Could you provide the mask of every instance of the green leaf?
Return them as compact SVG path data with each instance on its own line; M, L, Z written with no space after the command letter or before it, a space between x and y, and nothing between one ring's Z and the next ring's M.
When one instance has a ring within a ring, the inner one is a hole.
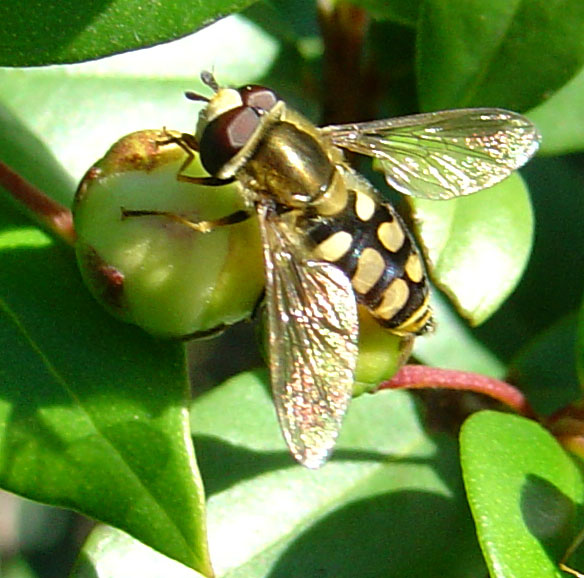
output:
M576 366L579 378L580 384L584 386L584 302L583 302L577 321L577 327L576 329L577 333L576 342Z
M472 0L464 2L457 0L430 0L424 3L419 25L419 84L421 105L424 110L474 106L496 106L522 111L535 107L568 82L584 65L584 4L579 0Z
M70 578L108 578L136 576L143 578L201 578L202 575L162 555L138 542L119 530L105 526L100 526L93 531L86 542Z
M560 319L581 307L583 289L578 267L584 246L584 205L578 198L582 185L582 176L576 158L536 158L521 171L529 184L531 198L536 219L536 230L533 249L528 266L519 286L505 305L479 332L481 339L503 355L507 357Z
M306 41L320 43L318 24L315 17L316 13L313 0L263 0L250 5L245 11L245 17L258 24L264 31L286 43L293 44Z
M574 77L548 100L529 112L529 118L535 123L542 135L542 140L540 152L544 154L559 155L584 150L584 69L580 69L579 73Z
M513 384L520 388L528 398L536 411L543 414L550 414L562 408L578 399L581 393L579 388L576 367L575 345L577 340L577 317L575 313L558 320L555 324L538 334L536 338L526 344L512 360L509 366L509 375L512 376Z
M38 576L21 557L13 557L9 560L4 562L2 566L3 572L2 576L5 578L38 578Z
M145 4L140 0L113 0L108 2L68 1L44 4L41 10L37 2L29 1L4 0L0 6L0 20L5 31L0 51L0 64L7 66L26 66L73 62L92 59L156 44L184 36L228 14L238 11L251 4L253 0L212 0L193 2L177 0Z
M232 578L254 576L316 576L319 572L338 577L355 576L355 567L366 568L371 576L458 576L473 575L480 566L473 537L468 531L466 505L460 501L458 464L455 449L448 439L432 440L422 431L410 397L402 392L384 392L360 397L352 401L332 460L319 471L309 471L294 463L279 431L265 373L239 375L196 401L192 411L192 422L199 458L209 497L210 546L217 573Z
M412 199L413 215L428 259L431 276L440 289L447 293L461 314L473 324L480 324L494 312L514 288L526 265L531 250L533 231L533 217L528 192L519 174L514 174L503 182L489 189L467 197L440 202Z
M165 127L193 133L200 107L184 99L183 92L188 89L204 92L210 90L202 85L198 77L201 71L215 67L218 80L226 84L241 84L258 78L266 72L276 55L277 47L274 41L257 27L240 17L232 17L219 22L196 35L167 45L101 60L77 65L30 69L0 69L0 99L53 153L76 180L116 141L125 134L144 129ZM16 138L19 131L6 132Z
M234 378L196 400L192 409L192 424L201 467L209 494L208 519L210 547L217 577L309 577L322 575L354 578L357 567L370 576L415 576L459 578L484 575L484 567L477 547L468 510L464 502L455 444L448 438L430 439L422 430L410 396L402 392L384 392L353 399L333 459L319 471L310 471L296 464L283 441L264 373L245 373ZM95 571L77 577L128 576L127 568L119 544L101 548ZM157 567L159 576L175 576L176 569ZM111 562L109 574L99 571Z
M553 437L538 424L520 417L488 411L473 415L464 425L461 434L461 458L466 489L482 549L493 578L563 577L557 565L577 530L576 510L581 505L584 495L584 486L579 470Z
M91 300L77 273L73 253L18 216L2 199L0 218L0 345L3 355L0 371L0 487L31 499L70 508L121 528L160 551L208 574L210 570L206 549L203 490L188 437L189 425L185 414L189 391L182 346L158 342L138 331L114 321Z
M6 135L10 135L10 139L0 139L0 159L15 171L21 174L26 174L29 181L57 200L62 203L69 203L75 186L74 181L42 140L24 125L21 118L0 102L0 131Z
M426 365L449 369L474 372L496 378L503 379L507 371L505 365L486 347L473 335L466 322L453 312L447 301L438 291L434 291L431 296L431 304L436 324L434 331L415 339L413 354L416 359Z

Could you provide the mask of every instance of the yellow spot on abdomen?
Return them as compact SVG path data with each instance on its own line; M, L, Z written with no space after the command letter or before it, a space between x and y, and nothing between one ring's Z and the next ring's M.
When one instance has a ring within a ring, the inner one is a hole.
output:
M352 241L352 235L345 231L338 231L320 243L314 250L314 254L317 259L321 259L328 262L335 262L345 255L348 250L350 249Z
M375 249L367 247L363 250L359 258L356 271L352 279L352 284L355 291L361 294L367 293L377 282L385 270L385 263L383 257Z
M421 281L423 277L424 272L421 260L418 254L413 251L408 258L405 266L405 270L408 276L413 282L417 283Z
M390 222L388 221L383 223L378 227L377 234L379 240L386 249L395 253L402 247L405 239L405 234L403 229L399 222L395 219Z
M379 306L374 310L374 314L385 320L390 320L404 307L408 300L410 292L407 283L403 279L399 278L393 281L384 292L383 298Z
M376 204L374 200L368 195L358 191L356 191L355 207L355 211L357 216L360 220L365 222L369 220L373 216L375 212Z

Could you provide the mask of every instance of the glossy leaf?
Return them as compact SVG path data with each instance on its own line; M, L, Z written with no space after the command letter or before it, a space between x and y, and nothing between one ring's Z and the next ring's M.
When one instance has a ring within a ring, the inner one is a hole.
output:
M571 314L581 306L583 277L578 274L578 265L584 246L584 203L577 202L578 192L583 186L577 158L536 158L520 172L528 182L535 215L535 232L533 250L520 284L494 316L475 332L484 344L504 358L508 359L520 353L523 348L566 316ZM564 359L573 364L573 349L565 353Z
M204 507L202 489L189 440L185 406L189 395L181 346L161 343L110 319L90 298L77 273L73 253L16 215L2 200L0 232L0 344L2 351L0 402L0 486L15 493L39 501L74 509L122 528L161 551L207 573L209 569L204 532Z
M0 56L0 64L6 66L26 66L73 62L92 59L156 44L187 35L221 17L240 10L250 4L252 0L212 0L195 4L182 0L175 0L145 5L138 0L115 0L107 2L76 1L45 4L40 11L37 3L30 1L5 0L0 6L0 20L5 31Z
M578 74L574 77L548 100L529 112L529 118L536 124L542 135L541 154L564 154L584 150L584 68L581 68Z
M341 578L355 575L355 568L364 568L369 576L398 576L459 577L485 574L461 492L456 452L453 442L444 438L432 440L422 431L410 396L399 391L364 396L352 401L333 460L317 472L296 465L281 437L265 374L240 374L193 402L192 423L201 467L209 494L208 519L212 556L218 577L240 578L267 576L279 577L328 575ZM79 574L98 578L128 575L118 544L100 550L101 560L95 564L94 574ZM159 568L159 575L175 576L170 565L168 573ZM110 574L100 572L111 559Z
M11 168L21 174L26 174L29 181L60 202L66 204L70 202L75 185L74 181L39 136L28 130L20 118L2 103L0 103L0 131L4 135L10 135L10 139L0 138L0 159Z
M0 478L0 485L27 497L73 508L124 529L160 551L209 573L204 528L202 489L186 432L184 405L189 396L182 347L152 340L137 330L114 322L95 304L80 281L72 253L35 228L2 196L2 217L7 219L2 236L2 296L7 304L0 325L6 363L1 363L3 405L4 459L10 468ZM0 119L6 139L0 139L0 157L63 202L69 202L74 192L72 177L79 177L124 131L147 126L175 126L193 131L198 110L181 95L185 88L196 88L192 81L202 68L209 68L226 42L242 43L238 64L225 65L223 81L241 83L264 71L276 49L268 37L250 24L234 17L211 27L196 39L157 49L158 57L149 50L76 67L1 71L0 92L6 107ZM38 420L68 437L72 446L61 444L35 424ZM14 452L14 444L23 442L37 448L26 455ZM80 456L73 454L76 435L88 438ZM143 83L157 72L164 77L160 82ZM210 50L191 53L199 41ZM41 349L37 352L31 344L29 324L34 326L33 343ZM58 380L64 371L59 364L67 363L68 373ZM24 422L12 419L24 410ZM185 62L193 64L196 70L184 69ZM39 398L28 400L30 390ZM44 481L25 475L32 472Z
M438 287L448 294L461 314L473 324L480 324L494 312L514 288L522 274L530 254L533 232L533 218L528 192L519 175L514 175L496 186L465 198L460 198L445 202L412 200L413 214L428 259L431 276Z
M100 526L93 531L86 542L70 578L112 578L128 576L139 576L143 578L202 578L201 574L192 570L181 564L163 556L132 538L123 532L107 526Z
M467 323L453 312L445 297L435 290L431 296L431 306L433 310L436 324L435 330L415 340L413 353L416 359L424 364L441 368L473 372L492 377L503 379L506 373L506 368L501 360L474 336Z
M468 419L461 432L461 457L466 490L482 547L492 578L562 577L558 563L578 528L577 511L584 497L584 486L580 472L571 459L548 432L531 420L494 412L481 412Z
M420 97L423 110L475 106L495 106L523 112L538 105L570 80L584 64L584 4L578 0L493 0L486 3L480 0L430 0L424 4L419 23L418 62Z
M313 0L270 0L270 2L256 2L250 5L244 12L246 18L250 19L272 36L290 45L299 44L298 48L302 50L302 44L306 42L316 48L320 45L318 24L315 17L316 13ZM280 74L286 71L277 71L276 74Z
M457 461L447 440L430 440L421 429L409 396L390 392L361 396L351 403L337 446L330 462L317 472L311 472L295 464L284 443L277 424L265 374L242 374L195 402L192 414L196 446L209 497L210 548L217 572L231 576L311 576L323 571L334 576L354 576L355 567L368 568L371 575L384 576L413 574L427 576L468 575L482 565L477 558L473 538L460 528L466 527L465 507L458 502ZM447 549L438 536L447 534L453 540ZM445 527L458 528L454 533L443 532Z
M577 371L577 315L573 314L561 319L555 324L538 334L536 338L524 345L518 354L511 361L509 365L509 374L512 378L514 384L520 388L528 397L535 410L542 413L550 414L579 399L580 393Z

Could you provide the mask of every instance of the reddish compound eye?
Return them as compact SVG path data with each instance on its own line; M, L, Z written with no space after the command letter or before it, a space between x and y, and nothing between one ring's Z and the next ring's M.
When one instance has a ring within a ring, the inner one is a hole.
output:
M268 111L275 105L278 100L278 98L273 91L265 87L257 85L248 85L238 89L244 105L263 111Z
M230 161L247 143L260 123L260 118L258 113L255 109L248 106L240 106L224 113L211 122L204 130L200 144L200 158L205 169L212 175L216 175L226 163Z

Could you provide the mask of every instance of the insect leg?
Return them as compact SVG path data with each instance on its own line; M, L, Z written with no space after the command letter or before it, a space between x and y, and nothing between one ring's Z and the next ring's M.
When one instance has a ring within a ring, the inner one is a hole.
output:
M129 210L122 208L122 220L133 217L156 216L161 216L182 224L198 232L207 233L219 227L236 224L244 221L253 216L253 213L245 210L239 210L220 218L212 220L205 220L196 222L189 219L176 213L167 211L147 210Z
M177 180L194 184L198 184L208 186L222 186L233 182L235 178L223 179L211 176L206 176L196 177L183 174L191 163L194 157L194 152L199 152L199 145L194 135L183 133L179 136L172 135L164 130L165 137L157 142L161 147L170 144L176 144L186 153L187 157L177 172Z
M197 177L181 174L179 170L179 172L177 175L177 181L185 182L207 186L221 186L233 183L235 179L232 177L228 179L221 179L216 177L210 176L205 176ZM181 172L185 167L181 167Z
M215 327L209 329L193 332L186 335L181 336L179 340L187 342L186 341L206 339L210 339L218 336L224 332L229 326L229 325L223 323Z
M568 560L580 546L584 540L584 530L581 530L573 541L569 546L559 563L559 566L562 571L570 574L579 578L583 578L583 574L575 570L566 564Z

